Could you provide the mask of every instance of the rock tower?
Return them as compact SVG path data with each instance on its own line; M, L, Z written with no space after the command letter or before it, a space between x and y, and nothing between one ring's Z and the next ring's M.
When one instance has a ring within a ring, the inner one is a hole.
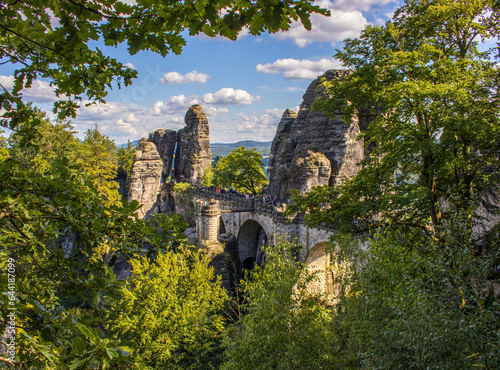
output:
M173 207L171 200L171 185L174 181L181 182L188 182L194 185L198 185L202 183L205 171L211 164L211 154L209 138L209 124L201 105L193 105L187 112L185 118L186 127L178 131L166 130L158 130L150 134L148 139L142 138L138 145L134 157L130 178L130 183L128 193L128 201L136 200L144 206L138 212L140 217L148 217L157 212L166 212Z
M347 178L353 177L359 170L359 163L364 157L364 144L362 140L356 140L360 132L359 117L352 117L351 122L344 122L339 115L330 119L325 113L311 109L314 101L320 97L327 97L325 89L321 84L323 79L330 81L343 78L349 72L345 70L329 70L312 82L307 89L298 113L288 110L284 112L271 147L268 172L269 182L267 193L277 195L281 201L285 201L290 195L292 189L297 189L303 192L307 192L317 185L327 185L334 186Z

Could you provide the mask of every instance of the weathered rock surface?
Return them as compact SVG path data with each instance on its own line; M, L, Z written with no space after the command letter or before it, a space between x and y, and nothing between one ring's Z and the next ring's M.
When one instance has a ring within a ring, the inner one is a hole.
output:
M304 155L300 155L294 156L291 167L293 170L290 175L288 182L288 187L291 189L297 189L304 193L310 191L314 186L327 185L329 184L331 173L331 166L330 161L324 154L311 151L309 151Z
M172 130L164 129L160 129L162 130L157 130L149 135L149 141L154 143L163 162L162 181L166 181L171 174L172 167L175 150L177 139L177 132Z
M285 159L286 153L290 153L290 158L286 159L291 160L293 153L293 148L291 145L290 147L283 142L288 140L291 127L297 117L297 113L291 110L286 109L278 125L276 133L271 145L270 153L271 153L268 166L268 173L272 173L277 159L280 158L281 160ZM281 156L276 155L278 152L280 148Z
M292 123L293 115L290 111L285 113L278 127L277 134L270 153L270 163L268 174L270 180L267 192L279 196L280 200L286 200L290 195L291 189L310 190L311 186L327 184L333 186L339 183L344 179L353 177L359 170L358 164L364 157L364 142L356 140L360 132L358 118L354 116L351 122L344 122L339 115L330 119L324 113L310 109L318 97L326 95L325 89L321 85L321 77L329 81L336 79L342 79L348 72L344 70L329 70L311 83L303 97L303 101L296 117Z
M134 162L132 166L128 194L128 201L136 200L144 206L137 212L140 218L144 217L155 212L157 196L159 191L162 177L163 167L163 162L154 143L150 142L142 138L137 147L134 157Z
M177 139L177 147L175 157L175 166L174 170L176 180L180 182L189 182L194 185L202 184L205 171L211 164L212 158L209 139L209 127L207 118L201 106L199 105L193 105L186 114L185 119L186 127L178 131Z

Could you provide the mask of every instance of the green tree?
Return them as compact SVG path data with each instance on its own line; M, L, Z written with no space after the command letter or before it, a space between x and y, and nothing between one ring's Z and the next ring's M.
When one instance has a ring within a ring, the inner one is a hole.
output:
M246 312L234 326L229 329L225 340L227 348L226 354L227 359L223 369L328 369L337 368L336 355L338 345L332 325L333 319L330 309L323 304L320 296L308 292L308 285L314 281L314 276L309 274L305 265L295 261L294 256L299 246L293 243L282 241L276 246L266 248L267 259L263 268L256 267L256 271L247 280L242 282L242 290L247 297L242 310Z
M129 261L133 268L133 274L121 291L122 298L112 302L112 313L109 328L119 338L134 342L133 351L129 361L134 369L187 368L195 368L204 369L217 368L221 361L220 339L224 326L224 320L220 313L227 298L226 292L221 287L219 278L214 280L213 269L209 268L207 259L200 256L198 252L185 249L184 251L158 254L152 263L148 258L143 257Z
M243 146L235 149L228 155L220 159L217 163L214 173L214 177L213 181L214 185L226 188L232 187L238 191L251 193L256 196L266 184L267 185L268 181L263 171L264 166L260 155L255 148L247 151Z
M203 183L201 183L205 186L211 186L213 185L214 177L214 172L212 167L210 166L211 167L207 167L204 173L203 178Z
M194 191L192 185L189 183L181 183L174 184L174 195L176 207L175 209L175 213L181 216L183 220L193 227L195 224L195 218L194 195Z
M70 123L60 122L52 123L46 118L45 113L35 108L35 115L18 126L17 130L12 132L8 139L9 154L25 166L32 168L39 174L50 172L53 165L59 163L56 159L67 158L73 162L77 155L79 146L79 142L74 136L73 128Z
M122 168L129 176L130 174L134 159L135 149L136 148L128 139L127 145L122 147L118 148L117 152L117 156L118 166Z
M105 201L109 204L119 202L121 198L118 192L118 183L113 180L117 177L118 162L115 142L107 136L102 134L97 128L87 130L85 138L80 148L80 154L78 161L84 172L94 183L99 192Z
M366 367L414 367L454 368L478 366L486 368L498 368L499 341L496 336L499 320L495 313L499 307L498 297L493 294L494 279L490 269L500 258L497 224L487 225L481 215L483 203L491 201L490 193L498 193L498 171L500 118L498 48L480 52L478 45L484 38L500 39L499 13L492 9L493 1L443 0L409 0L395 14L394 19L383 26L368 26L358 39L348 39L336 56L353 72L343 80L326 84L332 97L315 105L330 113L342 111L347 121L355 114L371 114L377 116L362 137L373 149L355 178L336 188L321 187L302 197L297 196L291 210L304 212L310 223L325 222L338 228L340 235L369 235L370 250L362 257L364 266L372 265L355 274L351 282L358 290L358 295L345 298L358 314L349 319L360 339L358 356L365 359ZM323 207L310 207L322 203Z
M9 263L14 264L15 282L11 295L0 294L0 311L2 316L0 331L4 334L8 316L12 312L8 307L14 308L16 313L16 366L29 369L68 368L76 369L103 368L121 359L120 350L124 345L108 338L101 329L106 310L104 296L108 300L119 297L121 282L117 281L112 269L118 258L124 259L144 253L143 246L148 244L151 254L158 250L175 250L184 239L180 232L186 224L179 225L177 218L167 219L159 217L150 225L134 216L139 205L135 202L123 205L105 203L93 181L81 176L81 168L70 166L67 158L57 158L41 172L36 165L27 165L15 156L0 158L0 279L0 286L3 292L7 291L9 280L6 272ZM18 137L20 153L37 153L35 147L42 134L25 131L28 137ZM0 361L8 362L2 354ZM38 124L32 130L41 130Z
M138 72L124 66L121 62L107 56L99 48L92 46L96 40L102 40L106 46L115 46L126 41L129 53L133 55L142 50L150 50L163 56L171 52L180 54L185 43L183 33L187 31L191 35L202 33L212 37L218 35L234 40L243 27L248 27L252 35L259 35L265 31L276 32L289 29L291 22L299 19L308 30L311 26L309 19L310 13L329 14L326 10L311 4L311 0L275 1L211 1L205 0L154 2L140 0L131 4L114 0L80 2L70 1L59 3L17 1L3 4L0 9L0 59L19 66L15 73L13 91L4 90L0 96L0 107L6 110L1 121L3 126L15 127L33 112L21 99L20 90L31 86L34 80L41 77L48 79L61 99L55 103L54 109L61 119L70 116L75 116L76 102L82 100L84 96L92 101L102 102L113 83L129 85Z

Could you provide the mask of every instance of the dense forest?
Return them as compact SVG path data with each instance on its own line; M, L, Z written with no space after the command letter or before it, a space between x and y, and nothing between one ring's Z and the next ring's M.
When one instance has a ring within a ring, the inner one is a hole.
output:
M302 214L310 225L324 224L338 231L327 247L334 259L336 298L333 303L307 288L316 278L297 258L298 245L283 234L276 245L267 246L265 265L243 273L231 293L222 288L206 257L181 234L187 225L179 214L140 220L135 213L141 205L122 199L115 179L119 171L130 173L134 150L132 144L119 148L96 128L86 132L83 142L77 139L69 121L82 97L102 102L112 81L130 84L136 73L115 60L88 49L88 41L101 37L110 45L128 41L131 54L146 48L162 54L182 52L182 31L234 38L245 25L253 35L287 29L294 18L310 28L309 15L314 12L327 13L305 0L258 2L243 1L147 2L140 0L134 5L113 1L42 3L15 2L0 10L2 18L0 57L19 66L14 89L1 92L2 124L13 132L0 140L0 219L1 339L0 369L347 369L402 368L429 369L500 368L500 248L498 214L500 99L500 2L493 0L408 0L384 26L366 26L359 38L347 39L334 56L351 72L343 79L324 83L331 97L316 102L315 108L333 115L341 112L347 121L357 113L375 117L362 134L367 153L358 175L334 187L317 187L307 194L295 194L287 211ZM19 95L21 88L40 76L51 79L63 99L54 105L59 118L55 123ZM238 149L220 161L210 180L225 186L236 181L229 176L246 163L234 161L252 157ZM113 267L125 259L134 268L129 280L118 280ZM261 163L251 160L259 175L249 191L256 191L265 184ZM51 30L50 16L60 18L61 28ZM494 40L495 47L484 49L485 40Z

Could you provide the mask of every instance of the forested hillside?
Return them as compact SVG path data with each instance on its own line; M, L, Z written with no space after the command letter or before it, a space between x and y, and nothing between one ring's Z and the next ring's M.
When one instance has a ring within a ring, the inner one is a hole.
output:
M332 117L343 117L339 124L345 129L356 117L371 117L358 138L365 158L357 166L360 170L349 179L328 173L336 181L304 193L294 190L287 214L335 233L326 244L334 300L310 288L319 278L299 258L300 245L286 235L276 235L276 245L262 245L263 265L241 269L228 253L222 256L227 264L234 263L232 288L224 289L211 264L208 246L192 246L183 233L192 219L193 199L191 183L171 184L177 195L177 209L183 208L185 214L159 214L143 218L138 217L139 202L122 199L116 175L131 172L135 148L131 143L120 148L95 126L78 141L70 120L78 105L104 100L109 87L133 82L136 72L88 45L100 38L109 46L127 42L131 55L145 49L164 55L181 52L186 32L235 39L243 27L252 35L288 30L297 19L310 29L310 15L329 13L306 0L249 2L245 1L124 2L112 1L45 3L14 2L1 6L0 58L17 66L14 87L0 92L1 124L12 132L0 140L0 333L0 369L31 369L435 369L500 368L500 243L499 231L500 87L500 3L495 0L407 0L383 26L367 25L359 37L347 39L334 56L350 71L317 86L324 94L312 107ZM257 198L266 184L261 156L268 143L240 142L223 156L214 171L200 180L234 193L235 189ZM19 93L39 77L50 79L60 100L55 103L53 122ZM315 168L330 159L312 145L294 158L297 169L309 159ZM151 142L146 141L139 155L164 163ZM129 265L125 279L117 279L118 269ZM182 159L195 164L201 161L194 155ZM288 145L294 139L284 135L278 139ZM230 149L221 144L211 146L217 150ZM281 155L292 157L283 145Z

